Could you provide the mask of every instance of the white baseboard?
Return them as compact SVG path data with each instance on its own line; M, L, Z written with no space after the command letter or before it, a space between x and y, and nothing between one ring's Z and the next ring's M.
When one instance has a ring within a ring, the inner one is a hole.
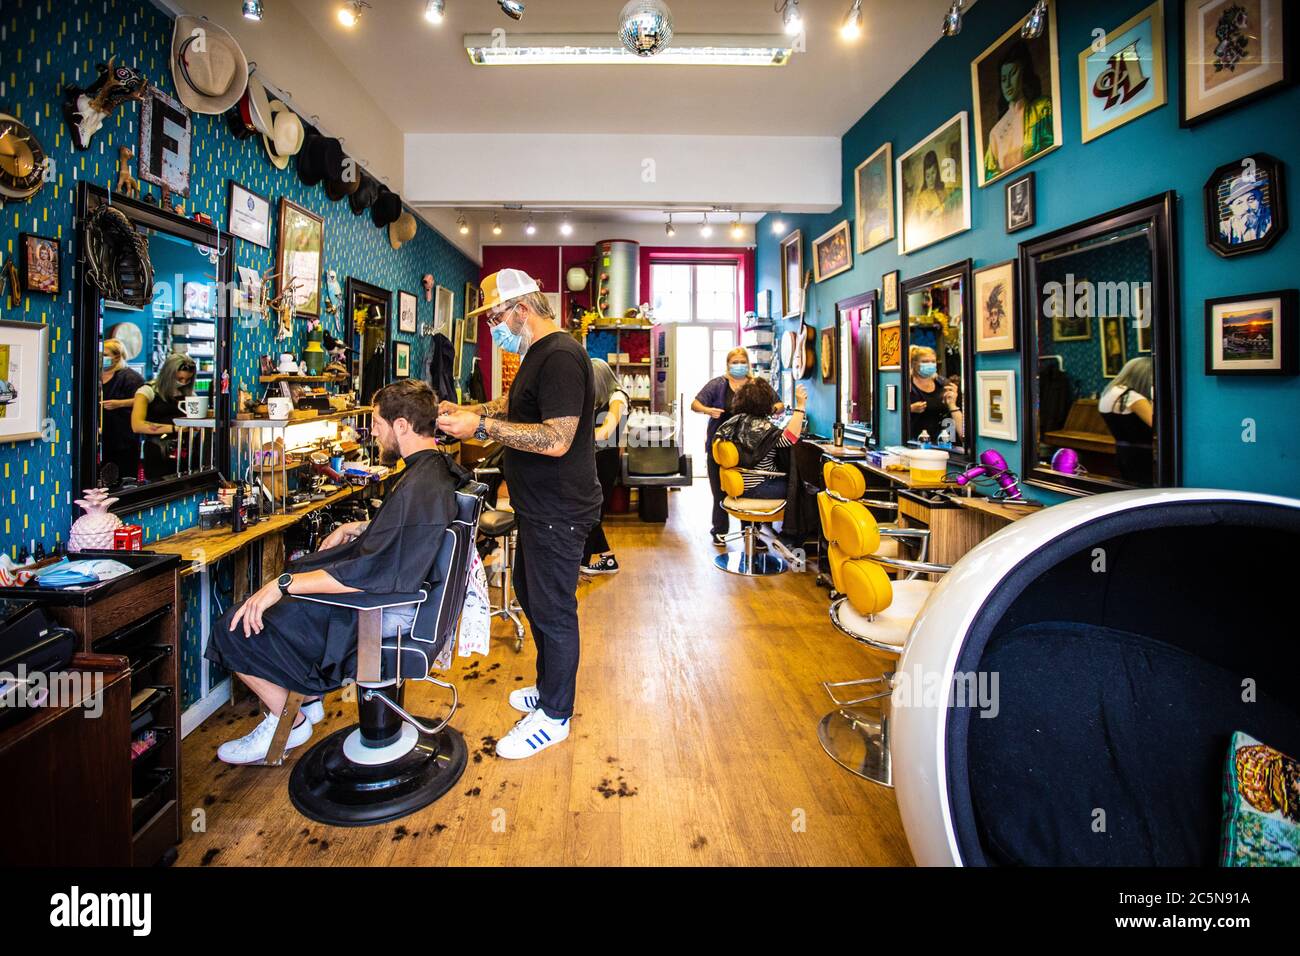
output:
M183 738L195 729L218 709L231 699L231 678L228 677L216 686L204 697L187 708L182 715L181 728Z

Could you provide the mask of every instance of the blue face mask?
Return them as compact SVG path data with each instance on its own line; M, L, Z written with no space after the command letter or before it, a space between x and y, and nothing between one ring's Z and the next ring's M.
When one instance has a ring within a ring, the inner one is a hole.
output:
M523 349L522 332L518 333L512 332L508 326L508 316L492 328L492 340L501 350L516 354L521 353Z
M733 364L729 365L729 372L732 378L746 378L749 374L749 368L747 364Z
M104 370L110 369L114 366L115 360L111 358L107 357L102 357L102 366Z
M937 364L933 362L924 362L919 365L918 371L920 376L924 378L934 378L937 374Z

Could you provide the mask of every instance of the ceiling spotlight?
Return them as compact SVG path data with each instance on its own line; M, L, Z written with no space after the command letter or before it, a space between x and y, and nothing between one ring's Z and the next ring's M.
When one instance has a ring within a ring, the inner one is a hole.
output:
M942 30L942 37L954 37L960 33L962 26L962 15L964 0L954 0L949 11L944 18Z
M671 12L663 0L629 0L620 13L618 35L624 48L640 57L652 57L670 44L673 34L673 20Z
M668 214L667 222L665 226L665 232L668 237L673 237L676 235L676 231L672 221L672 215Z
M782 15L783 28L785 33L790 36L796 36L802 33L804 29L803 21L798 8L798 0L783 0L778 10Z
M518 21L522 19L525 9L525 3L518 0L498 0L498 4L503 12L513 20Z
M468 223L463 213L458 216L457 223L460 234L464 235L468 235L470 230Z
M537 228L533 220L531 214L525 226L525 233L530 236L536 235Z
M566 214L562 220L559 228L562 235L567 236L571 235L573 231L573 228Z
M773 234L778 236L783 235L786 231L786 224L780 219L773 220L772 228Z
M364 0L349 0L346 4L339 8L337 15L339 22L344 26L350 28L354 27L362 16L363 11L372 5Z
M1046 24L1048 15L1046 0L1038 0L1022 27L1021 37L1026 40L1038 39L1042 34Z
M499 215L494 215L492 229L492 234L498 236L502 234L502 228Z
M424 18L431 24L438 25L443 22L445 14L445 0L428 0L425 7Z
M841 37L848 42L857 39L862 35L862 13L861 8L862 0L853 0L851 7L845 17L840 29Z
M700 235L705 238L709 238L712 234L713 230L707 219L707 212L703 216L702 223L700 229Z
M730 229L730 235L733 240L739 240L743 238L744 232L740 219L732 222Z
M254 21L261 21L263 14L263 7L262 0L245 0L242 4L242 14L244 18Z

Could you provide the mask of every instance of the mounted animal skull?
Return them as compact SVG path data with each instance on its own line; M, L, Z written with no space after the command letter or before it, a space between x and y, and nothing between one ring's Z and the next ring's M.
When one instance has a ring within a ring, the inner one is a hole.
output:
M101 127L105 119L117 108L128 101L142 99L149 87L149 82L143 74L133 68L115 65L116 58L112 57L107 64L97 64L99 74L94 83L84 89L72 85L64 86L63 113L74 144L79 151L87 150L92 137Z

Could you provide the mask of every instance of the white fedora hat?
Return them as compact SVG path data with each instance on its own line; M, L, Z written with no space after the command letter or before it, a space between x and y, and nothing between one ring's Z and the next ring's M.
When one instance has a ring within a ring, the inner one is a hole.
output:
M272 136L263 136L264 146L273 165L282 170L287 168L290 158L302 148L305 133L301 121L295 113L279 100L271 100L269 106L271 117Z
M203 18L181 15L175 21L171 52L171 70L178 97L185 106L197 113L218 115L231 108L242 96L247 86L248 74L247 61L237 42L225 29Z
M270 103L266 88L255 72L248 77L247 89L249 112L252 123L258 132L264 135L273 135Z

